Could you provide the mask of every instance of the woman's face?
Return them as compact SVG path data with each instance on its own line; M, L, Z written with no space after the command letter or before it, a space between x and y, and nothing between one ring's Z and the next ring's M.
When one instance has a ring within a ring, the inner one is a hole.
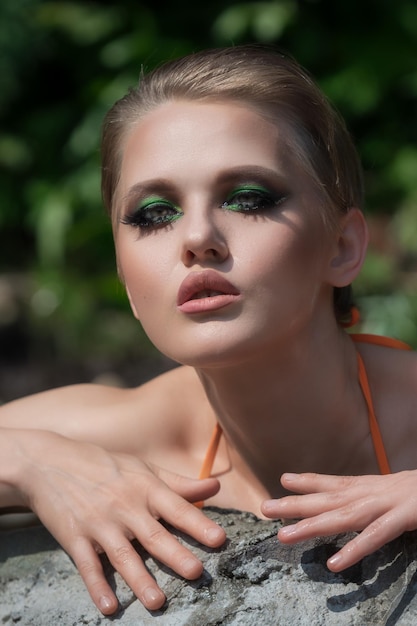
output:
M332 288L327 281L329 261L335 243L323 224L319 197L307 175L295 163L287 146L292 144L287 124L272 124L251 108L231 102L214 103L171 101L158 107L143 118L126 138L117 197L118 213L115 240L119 269L124 281L135 313L153 343L171 359L199 367L227 364L278 348L314 326L324 309L329 314Z

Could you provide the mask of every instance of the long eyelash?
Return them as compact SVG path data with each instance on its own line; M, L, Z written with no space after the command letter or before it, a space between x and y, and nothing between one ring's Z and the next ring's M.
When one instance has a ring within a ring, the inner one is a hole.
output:
M119 223L124 224L122 225L137 226L138 224L138 218L137 214L129 214L124 216L119 219Z
M158 198L145 203L132 213L128 213L120 219L120 223L142 229L148 229L157 228L171 223L179 218L182 214L178 207L168 202ZM165 214L153 217L147 214L159 209L167 211L168 212ZM173 211L172 213L168 213L169 211Z
M158 226L164 224L170 223L181 217L181 214L167 216L163 216L156 218L153 220L145 220L140 213L136 213L131 215L127 215L120 219L120 223L125 225L138 227L143 228Z

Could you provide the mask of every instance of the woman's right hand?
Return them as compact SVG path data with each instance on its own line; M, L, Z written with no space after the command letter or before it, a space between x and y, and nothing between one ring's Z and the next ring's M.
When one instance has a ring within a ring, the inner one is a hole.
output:
M225 531L190 503L213 496L219 490L219 482L213 478L202 481L189 479L145 463L130 455L110 453L93 444L75 441L47 431L1 429L13 444L7 452L14 451L12 479L9 483L19 495L12 504L19 503L29 506L67 552L75 563L94 602L103 614L112 614L118 609L118 601L104 575L98 553L103 552L147 609L156 610L164 604L165 596L130 543L135 537L149 553L181 576L189 580L198 578L203 570L203 564L158 521L163 520L208 547L219 547L225 540Z

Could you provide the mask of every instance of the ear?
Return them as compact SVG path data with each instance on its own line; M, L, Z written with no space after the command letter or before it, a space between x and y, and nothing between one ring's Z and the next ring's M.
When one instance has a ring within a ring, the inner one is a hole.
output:
M364 261L369 240L368 229L363 213L357 208L352 208L342 217L339 229L337 233L333 253L329 263L328 272L329 283L336 287L343 287L352 283L359 273Z

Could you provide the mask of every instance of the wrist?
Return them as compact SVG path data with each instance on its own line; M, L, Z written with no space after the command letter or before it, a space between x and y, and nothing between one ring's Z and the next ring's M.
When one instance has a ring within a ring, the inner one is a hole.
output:
M30 507L30 494L28 488L29 484L28 477L32 475L33 471L33 453L39 446L39 440L46 435L40 431L22 429L2 428L0 430L0 507Z

